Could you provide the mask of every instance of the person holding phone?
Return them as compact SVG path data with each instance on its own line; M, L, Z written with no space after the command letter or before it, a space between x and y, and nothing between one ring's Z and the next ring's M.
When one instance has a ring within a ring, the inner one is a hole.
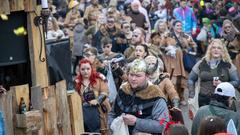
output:
M200 90L198 99L199 107L209 104L211 96L212 96L217 85L221 83L222 82L227 82L231 83L236 89L239 85L239 79L235 65L233 65L231 59L229 55L226 47L220 39L214 39L210 44L207 49L206 55L199 61L195 64L189 76L188 82L189 96L190 99L194 97L195 93L195 81L196 83L199 78L200 80Z

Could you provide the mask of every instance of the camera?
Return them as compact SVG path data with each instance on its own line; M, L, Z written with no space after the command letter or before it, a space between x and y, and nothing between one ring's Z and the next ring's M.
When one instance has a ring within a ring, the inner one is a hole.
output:
M95 99L95 95L93 91L94 90L90 90L88 91L83 93L84 100L87 102L88 102Z

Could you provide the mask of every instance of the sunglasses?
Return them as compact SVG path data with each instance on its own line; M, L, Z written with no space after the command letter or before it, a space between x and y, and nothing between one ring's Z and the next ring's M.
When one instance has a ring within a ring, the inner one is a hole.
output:
M126 29L130 28L130 26L125 26L122 28Z

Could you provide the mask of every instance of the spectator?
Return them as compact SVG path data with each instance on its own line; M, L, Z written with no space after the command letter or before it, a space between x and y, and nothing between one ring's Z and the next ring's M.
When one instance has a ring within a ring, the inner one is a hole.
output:
M76 24L79 23L80 19L80 14L77 8L77 6L80 4L76 1L74 0L70 2L68 6L69 10L69 12L67 13L64 23L64 25L67 29L68 27L68 32L70 37L73 37L73 30Z
M164 98L164 94L160 91L157 86L152 84L148 81L146 64L144 60L135 59L132 63L128 71L128 82L124 83L120 88L116 99L114 103L113 108L109 114L109 124L111 124L114 119L124 113L123 119L125 124L128 125L129 133L132 134L143 132L153 134L161 134L163 131L166 124L169 120L168 109ZM160 123L158 122L163 121Z
M165 5L160 3L158 6L158 9L155 13L156 16L157 14L157 18L158 17L160 21L165 22L167 22L167 18L168 14L167 16L167 10L165 6Z
M58 27L57 21L54 17L50 17L48 20L48 28L46 38L48 40L53 40L51 39L58 40L64 38L65 38L65 36L62 30L60 30L59 25Z
M85 132L99 132L103 135L108 135L107 118L107 114L110 109L110 103L109 103L107 98L108 94L108 89L106 81L100 76L100 74L95 71L90 61L84 59L80 61L79 66L79 73L80 73L76 78L75 83L76 81L76 89L80 96L82 100L83 111L84 129Z
M111 51L112 45L112 40L110 38L106 37L104 37L101 41L103 52L103 53L98 56L98 59L101 61L107 60L111 60L113 58L117 55L119 54L116 53Z
M136 46L142 44L146 43L145 42L145 31L141 28L136 28L133 32L131 43L129 47L129 48L126 49L124 53L125 57L128 58L132 55L133 55L133 53L135 49Z
M75 0L71 0L73 1L70 1L68 6L69 10L69 12L68 12L64 21L64 26L66 29L68 35L70 39L70 46L71 50L73 46L73 39L74 41L73 36L74 32L73 31L76 24L80 22L80 13L77 8L79 4L80 3Z
M89 0L80 0L80 3L78 7L79 11L81 15L82 18L87 7L91 4Z
M225 132L226 132L226 125L223 119L217 116L208 116L204 118L203 118L200 123L200 126L198 130L198 134L196 135L212 135L216 133Z
M238 132L239 134L240 132L240 117L238 113L233 111L230 109L229 108L232 104L235 97L235 89L232 84L231 84L227 82L222 82L224 83L220 83L216 88L213 96L211 101L209 105L203 106L198 110L193 120L192 129L191 131L192 135L197 135L199 124L204 118L211 115L220 117L220 118L224 119L224 123L227 124L231 118L233 120L235 125ZM210 132L209 130L206 132ZM219 122L221 121L216 121Z
M174 9L173 14L174 18L177 20L181 21L183 26L183 31L188 34L190 35L192 34L193 36L196 32L197 20L193 11L190 7L187 6L187 0L180 0L180 7Z
M101 62L97 59L98 52L96 48L92 47L85 49L83 54L84 58L85 58L91 62L92 66L92 68L96 70L100 67L102 67L102 66Z
M147 21L143 13L140 12L139 9L141 5L142 4L138 1L133 1L131 4L131 9L127 14L128 17L129 15L132 19L131 23L135 24L137 27L141 27L141 28L145 29L145 24L146 26Z
M102 62L103 66L100 72L107 76L107 73L109 69L109 65L107 64L111 64L111 68L115 84L117 89L118 89L123 81L124 80L126 80L126 76L123 70L122 69L123 65L121 65L124 60L124 58L123 54L117 53L111 51L112 46L112 42L110 38L105 37L100 41L102 42L103 52L103 53L98 56L98 59ZM123 60L116 63L114 59L118 59L123 58ZM98 70L99 72L99 69Z
M131 31L131 27L129 22L125 22L121 23L121 30L118 36L117 36L118 38L117 39L119 53L120 51L123 55L124 52L129 46L131 42L133 32Z
M164 94L167 99L170 106L178 108L179 107L179 103L180 99L176 90L175 89L173 84L170 79L171 79L169 74L163 72L164 70L164 64L161 59L159 59L154 56L150 56L152 55L148 56L145 59L146 62L148 67L149 78L152 83L159 86L159 88Z
M102 13L102 7L98 2L98 0L91 0L91 5L87 7L84 13L84 17L83 15L84 20L88 21L89 23L90 19L89 21L90 17L90 14L95 14L97 16ZM96 19L97 21L97 18Z
M135 54L135 58L138 59L143 59L149 55L148 48L146 45L142 44L141 45L137 45L134 52Z
M230 56L233 61L233 62L237 68L237 69L240 74L240 39L238 38L240 34L237 33L237 30L233 24L230 20L227 19L223 21L222 32L222 37L224 40L224 42L228 50L228 52Z
M190 72L192 68L196 62L196 59L193 57L197 55L197 46L195 42L191 36L187 34L182 30L183 26L182 22L177 20L173 24L173 30L171 34L172 34L171 36L175 39L177 43L177 47L179 47L183 52L183 59L184 69L188 72ZM189 58L189 57L191 58L187 64L186 61L187 61L186 57Z
M84 25L83 23L80 23L76 24L76 25L74 29L74 36L73 47L72 51L73 63L73 73L75 76L76 72L76 68L79 63L79 59L80 61L83 57L83 53L84 45L85 44L87 43L87 39L85 35L84 34L85 30Z
M239 80L236 68L232 63L228 53L226 47L222 42L220 39L214 39L210 44L205 55L202 59L202 60L198 61L193 68L189 76L188 84L189 94L189 98L193 98L195 94L195 83L199 78L200 80L200 91L198 95L198 102L200 107L209 104L211 96L214 94L214 90L219 83L224 82L230 82L233 86L237 88L239 85L238 80L239 82Z
M154 33L152 33L151 38L151 43L161 49L162 48L166 45L166 41L165 39L170 36L170 33L168 29L167 24L166 22L162 22L161 20L158 20L155 25L154 29Z

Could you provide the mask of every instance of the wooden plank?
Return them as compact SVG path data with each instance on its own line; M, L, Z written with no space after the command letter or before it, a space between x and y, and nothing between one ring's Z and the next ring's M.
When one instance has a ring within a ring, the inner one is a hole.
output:
M83 133L84 133L83 117L82 108L82 101L78 93L76 92L73 93L68 95L68 100L70 111L71 124L72 130L72 135L79 135Z
M8 135L14 135L13 119L12 106L12 93L13 92L9 91L4 95L1 95L0 98L0 110L2 111L5 125L5 134Z
M57 82L56 85L56 92L57 108L57 116L58 130L58 134L61 135L70 135L72 134L71 131L70 116L68 103L67 98L67 91L66 82L64 79L63 81Z
M35 86L47 87L49 83L47 68L46 57L44 41L44 36L40 34L39 28L35 26L33 21L35 16L34 12L30 12L28 13L27 14L27 19L28 25L27 29L28 33L29 51L31 67L31 71L32 85ZM45 61L41 61L39 58L40 52L40 50L42 50L42 54L41 58L45 59ZM41 27L40 29L42 34L43 34L42 29ZM38 12L41 9L37 9ZM42 43L41 41L42 39Z
M14 91L13 92L13 113L20 113L19 110L20 101L21 97L23 97L27 107L28 110L29 106L29 101L30 103L29 96L29 85L27 84L23 85L22 85L10 87L10 90Z
M15 11L19 11L24 10L24 0L9 0L10 8L11 12Z
M31 101L33 108L34 109L38 110L42 110L43 108L43 103L42 96L43 98L43 93L40 86L33 86L35 87L31 87Z
M42 96L43 98L43 93L41 87L39 86L33 86L35 87L31 87L31 102L34 110L35 109L40 110L43 115L43 101ZM38 131L37 131L38 133L36 134L40 135L44 135L44 126L42 126L40 130ZM42 116L41 125L43 125L43 117Z
M9 0L0 0L0 14L10 14L10 9Z
M34 0L25 0L24 4L24 8L25 12L35 11L36 9L37 3L36 2L38 1Z
M17 135L26 135L26 132L24 130L16 128L16 114L19 114L20 112L19 108L20 102L21 97L23 97L26 104L27 110L29 107L29 85L27 84L23 85L22 85L10 87L10 89L12 92L12 97L13 95L12 102L12 114L14 118L13 119L14 134Z
M50 86L42 89L43 91L43 111L44 127L44 135L58 135L57 124L57 116L56 99L55 90L55 86Z
M42 113L38 110L34 110L36 111L27 111L26 113L22 114L17 114L16 117L16 127L19 128L25 128L23 129L27 132L25 133L30 133L32 132L40 129L42 125L41 123L42 119Z

